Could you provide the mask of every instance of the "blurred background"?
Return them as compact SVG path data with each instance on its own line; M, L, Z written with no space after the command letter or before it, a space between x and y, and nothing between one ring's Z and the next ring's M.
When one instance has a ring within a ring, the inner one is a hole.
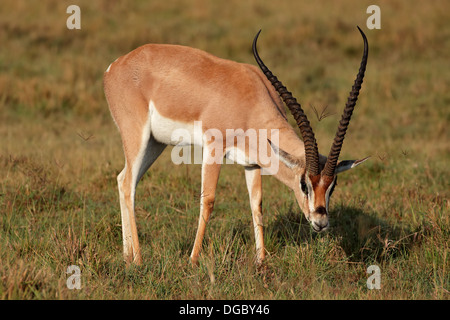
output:
M316 2L296 1L230 1L226 2L200 1L77 1L81 11L81 30L67 30L67 8L73 1L43 1L38 3L18 0L2 2L0 37L2 45L0 56L1 69L0 80L1 133L2 151L12 153L13 149L19 147L23 128L7 125L14 121L27 121L23 118L43 119L47 133L42 132L36 139L46 138L42 134L50 134L65 122L76 129L94 132L88 121L100 122L107 126L110 120L102 89L102 74L111 62L139 46L148 43L169 43L186 45L202 49L223 58L254 64L251 48L253 37L259 29L263 30L259 43L261 54L266 62L301 102L311 118L315 117L312 106L320 111L327 105L327 111L335 114L315 125L320 142L332 136L358 67L363 44L355 25L361 26L368 36L370 45L370 58L362 93L348 139L355 139L344 144L344 153L350 145L362 151L357 156L397 153L402 149L410 155L422 153L421 159L433 162L448 156L448 86L450 77L446 67L449 49L448 3L444 1L435 1L425 4L417 2L381 1L381 30L367 30L366 21L370 15L365 12L371 1ZM27 148L21 152L47 152L45 144L54 139L44 139L44 145ZM326 154L327 146L320 143L321 151Z
M2 0L0 7L0 209L1 223L3 288L15 287L22 281L19 274L11 274L11 270L25 268L33 278L36 274L26 261L33 261L56 272L57 268L43 252L41 258L26 253L33 241L43 242L42 252L52 251L89 263L99 247L88 250L93 243L75 232L79 215L98 227L91 233L112 232L111 245L119 262L121 249L119 211L115 180L123 165L120 137L109 113L102 86L103 73L113 60L146 43L169 43L196 47L223 58L255 65L251 49L253 37L262 28L258 44L259 53L265 62L301 103L313 126L321 153L327 154L345 103L359 66L363 44L356 26L360 26L368 37L370 51L366 75L340 158L354 159L371 156L371 160L344 178L336 192L334 205L341 208L356 207L394 225L406 223L411 230L432 230L428 246L437 250L434 260L439 276L430 290L438 298L448 293L448 278L442 266L448 265L449 219L448 214L450 142L449 131L450 75L449 60L450 44L449 1L242 1L238 0L218 1L194 0L152 1L59 1ZM143 219L162 200L179 210L188 210L189 233L195 232L200 177L198 167L177 167L170 163L170 152L166 151L153 167L154 179L144 179L137 213ZM223 189L217 208L227 211L229 199L238 199L243 206L236 209L250 216L246 195L242 200L238 195L246 193L242 171L231 166L223 171L220 183ZM268 195L267 210L277 212L295 207L294 197L282 188L280 194ZM81 8L81 30L68 30L66 8L74 3ZM371 15L365 11L373 3L381 8L381 29L368 30L366 22ZM187 256L193 238L180 251ZM185 183L186 193L178 196L180 183ZM271 179L265 186L272 189L279 184ZM17 297L28 297L26 292L18 290ZM58 234L72 235L58 242ZM14 297L5 288L2 297ZM321 111L330 115L321 120ZM277 218L268 213L268 222Z

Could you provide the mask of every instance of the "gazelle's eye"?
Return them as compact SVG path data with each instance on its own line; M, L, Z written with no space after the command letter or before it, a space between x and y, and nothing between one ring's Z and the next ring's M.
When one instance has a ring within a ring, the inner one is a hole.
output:
M306 183L303 177L300 182L301 188L301 189L305 195L308 195L308 189L306 185Z

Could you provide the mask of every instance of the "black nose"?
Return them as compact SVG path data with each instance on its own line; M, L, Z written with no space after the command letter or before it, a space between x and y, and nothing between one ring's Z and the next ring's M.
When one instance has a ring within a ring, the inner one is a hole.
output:
M320 205L317 209L316 207L315 213L323 215L327 215L327 212L325 207L321 206Z

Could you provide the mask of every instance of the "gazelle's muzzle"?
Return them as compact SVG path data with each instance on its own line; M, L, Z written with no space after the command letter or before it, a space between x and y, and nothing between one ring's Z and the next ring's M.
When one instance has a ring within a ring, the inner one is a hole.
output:
M315 211L311 213L309 219L312 227L314 231L319 232L323 231L327 229L329 225L328 216L326 209L323 207L318 207Z

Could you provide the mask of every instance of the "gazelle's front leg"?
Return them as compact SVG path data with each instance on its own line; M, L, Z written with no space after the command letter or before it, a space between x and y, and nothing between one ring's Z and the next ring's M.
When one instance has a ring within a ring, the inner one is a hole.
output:
M265 257L265 252L263 234L262 206L262 184L261 169L258 167L246 167L245 172L246 182L249 194L250 200L250 204L252 212L253 222L255 236L256 248L256 261L259 265Z
M215 198L215 193L219 176L221 165L220 163L215 163L209 164L206 157L204 153L202 168L202 181L200 205L200 213L198 227L193 249L190 257L192 265L196 265L198 262L198 258L201 250L203 238L204 237L206 225L209 219L210 215L213 210Z

